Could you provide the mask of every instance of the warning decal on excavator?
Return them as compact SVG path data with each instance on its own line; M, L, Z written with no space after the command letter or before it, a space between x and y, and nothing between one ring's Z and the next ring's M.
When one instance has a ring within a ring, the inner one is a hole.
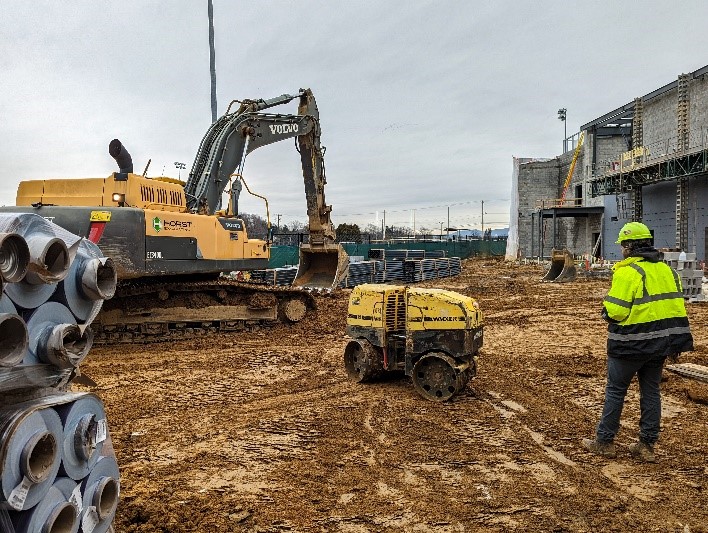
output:
M111 219L111 213L108 211L91 211L90 216L90 222L109 222Z

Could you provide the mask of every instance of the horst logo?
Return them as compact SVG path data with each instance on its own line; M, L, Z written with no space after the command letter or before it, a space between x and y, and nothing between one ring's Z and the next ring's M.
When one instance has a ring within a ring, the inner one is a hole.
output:
M190 229L192 225L192 221L166 220L160 219L159 217L155 217L152 222L154 230L159 233L162 230L180 231L181 230L185 231Z
M272 134L283 134L297 132L300 130L298 124L279 124L277 125L269 125Z

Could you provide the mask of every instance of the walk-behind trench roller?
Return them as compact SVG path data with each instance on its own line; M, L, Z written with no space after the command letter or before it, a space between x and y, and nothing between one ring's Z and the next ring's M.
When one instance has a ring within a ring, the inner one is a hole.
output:
M425 398L435 401L445 401L462 392L471 378L476 374L476 361L483 343L483 315L476 300L452 291L377 284L363 284L354 288L350 296L347 319L347 334L350 338L344 353L344 364L349 377L356 382L371 381L387 371L402 371L411 378L418 393Z

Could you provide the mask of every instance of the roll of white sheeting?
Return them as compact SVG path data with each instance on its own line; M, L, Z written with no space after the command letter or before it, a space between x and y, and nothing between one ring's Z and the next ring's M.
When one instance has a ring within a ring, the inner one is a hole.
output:
M43 284L33 285L23 281L18 283L9 283L5 285L5 292L13 302L15 304L22 309L30 310L40 306L49 300L58 287L58 284Z
M17 419L9 428L1 444L0 478L2 489L0 496L0 506L20 511L29 509L41 501L51 487L57 475L61 460L60 445L63 435L62 423L58 414L51 408L36 409L29 407L28 414L17 417L16 411L8 415Z
M24 278L27 272L30 259L30 252L27 244L24 238L20 235L13 233L8 233L0 232L0 276L4 281L11 282L19 282Z
M65 276L74 257L81 237L70 232L34 213L0 213L0 232L15 233L23 237L27 243L30 253L30 264L26 278L27 283L56 284Z
M0 313L5 313L18 314L17 309L12 301L7 294L3 293L0 294Z
M24 364L50 363L59 368L77 367L88 353L92 345L93 335L90 329L86 328L82 331L76 324L76 319L68 308L58 302L47 302L32 312L27 321L27 327L29 335L29 348L23 360Z
M83 509L81 516L81 521L84 531L89 530L95 533L106 533L113 522L119 499L120 485L118 465L114 456L101 456L85 480L81 482Z
M100 310L104 300L112 297L115 293L117 281L117 273L112 259L104 257L97 245L85 239L80 242L76 256L66 277L60 284L52 299L66 305L72 312L80 323L90 323L96 316Z
M28 348L29 342L28 334L26 325L22 318L16 314L12 313L4 313L0 312L0 367L11 367L16 365L21 362Z
M16 513L12 513L11 517L16 533L77 533L80 526L80 510L75 499L77 485L76 481L66 478L57 478L43 499L34 507L26 511Z
M75 480L80 480L88 475L100 457L107 434L106 414L102 402L95 395L86 395L72 403L55 407L63 423L64 431L61 445L62 461L60 468L60 475L65 475Z

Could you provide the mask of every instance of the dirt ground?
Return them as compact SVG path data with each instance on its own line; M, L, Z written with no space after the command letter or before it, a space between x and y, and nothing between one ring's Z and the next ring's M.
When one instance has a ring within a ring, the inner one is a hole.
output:
M567 284L540 283L540 266L515 265L493 260L465 260L461 276L419 284L448 288L478 298L485 315L485 341L478 375L463 394L445 405L419 398L408 379L397 377L366 385L347 381L342 360L348 291L317 298L318 310L296 326L280 325L249 334L221 335L163 345L95 347L82 367L99 385L94 391L103 399L121 472L122 494L115 525L116 532L329 532L610 531L708 531L708 406L689 398L690 390L702 392L698 383L665 371L662 430L656 464L637 464L626 447L636 438L638 419L638 388L632 384L617 441L621 452L615 461L586 454L579 441L593 434L603 401L606 328L598 313L610 280L584 277ZM708 366L708 303L687 306L697 348L681 360Z

